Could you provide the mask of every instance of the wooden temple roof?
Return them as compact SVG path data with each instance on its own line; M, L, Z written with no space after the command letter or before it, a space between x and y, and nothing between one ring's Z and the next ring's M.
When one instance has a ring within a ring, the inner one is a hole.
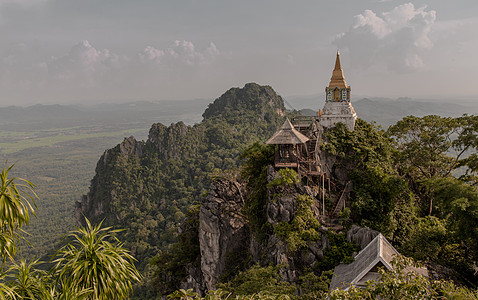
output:
M266 141L266 144L302 144L307 142L310 139L304 135L294 128L288 117L282 126L270 139Z
M378 274L374 276L370 273L376 273L376 267L383 267L389 270L393 268L391 263L395 256L400 255L398 251L388 242L384 236L380 233L363 249L356 255L353 262L349 264L341 264L335 267L333 277L330 284L330 291L338 288L343 289L347 289L350 285L359 286L363 286L367 280L377 279ZM423 268L417 268L409 266L403 271L412 271L427 276L428 272Z

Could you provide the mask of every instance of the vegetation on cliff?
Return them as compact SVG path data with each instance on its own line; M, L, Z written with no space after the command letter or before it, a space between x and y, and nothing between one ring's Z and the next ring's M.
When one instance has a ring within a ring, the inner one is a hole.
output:
M270 136L283 121L285 111L283 100L269 87L250 83L241 88L232 88L210 104L204 113L202 122L193 126L188 126L180 122L167 127L161 124L154 124L151 128L147 142L139 142L130 137L114 148L106 151L97 164L96 174L91 183L90 191L77 206L77 217L81 221L84 216L95 222L103 220L105 225L127 229L121 234L121 238L139 261L139 267L143 269L150 258L177 240L180 225L184 223L185 218L191 205L199 203L202 195L206 193L213 175L238 166L238 156L251 142L263 140Z
M439 264L449 268L449 277L462 284L476 285L477 277L472 273L476 260L477 197L475 153L477 149L477 139L478 119L472 115L453 119L428 116L423 118L407 117L386 131L359 119L353 132L340 125L326 132L326 142L322 147L337 158L334 174L343 173L354 183L349 202L351 222L381 231L404 254L432 265ZM289 255L295 257L303 256L305 251L296 251L310 246L316 239L320 225L310 221L312 203L305 195L295 194L296 215L288 221L273 226L267 221L266 208L286 194L291 186L299 184L290 169L281 170L274 179L267 178L267 164L271 163L271 151L266 145L254 144L243 153L242 173L249 187L244 210L252 231L260 233L259 237L265 239L275 234L289 246ZM358 250L346 240L345 234L328 231L325 236L330 244L323 257L312 269L296 268L301 276L290 285L280 281L288 267L275 266L277 270L265 265L261 267L249 262L249 267L218 285L227 294L253 298L287 296L293 298L299 295L306 296L303 280L308 276L317 284L327 286L331 274L326 272L341 262L350 262L352 252ZM328 296L337 299L344 297L362 299L369 295L398 297L419 291L432 300L439 294L449 297L467 296L476 298L476 292L456 286L452 283L432 280L431 284L424 278L419 276L410 281L402 271L405 264L398 264L394 271L382 273L384 280L363 290L352 290L343 293L337 292ZM411 145L404 142L403 137L413 136ZM271 294L271 289L281 290L284 286L289 290ZM323 294L312 294L315 298L325 297L326 287ZM404 157L414 155L414 162ZM439 155L427 153L433 150L438 151ZM430 150L426 148L431 143L435 143ZM426 151L422 155L413 151ZM307 204L305 211L301 204ZM257 279L249 281L249 277Z
M355 223L381 231L404 254L426 261L432 261L452 268L460 273L464 281L473 281L475 285L478 279L473 270L478 254L478 234L477 230L478 218L478 194L476 182L476 153L478 149L478 116L466 116L455 118L445 118L436 116L414 117L407 117L392 126L386 132L362 121L358 120L354 131L350 132L342 126L338 126L326 133L328 143L324 148L339 157L338 165L347 169L354 186L351 198L351 206L352 218Z

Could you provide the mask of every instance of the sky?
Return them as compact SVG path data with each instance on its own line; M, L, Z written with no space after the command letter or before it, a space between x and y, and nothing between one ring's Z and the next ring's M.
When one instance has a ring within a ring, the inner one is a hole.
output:
M352 86L352 95L391 97L472 99L478 95L478 0L430 0L426 1L370 0L133 0L0 0L0 105L89 103L194 99L198 98L215 99L231 87L240 87L249 82L270 85L282 96L292 96L322 94L329 82L338 49L341 54L341 61L347 83Z

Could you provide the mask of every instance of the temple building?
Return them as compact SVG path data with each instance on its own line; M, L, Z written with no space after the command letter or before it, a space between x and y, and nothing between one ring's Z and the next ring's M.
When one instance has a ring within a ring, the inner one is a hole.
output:
M350 96L351 88L346 83L340 61L339 52L337 51L335 66L329 85L325 90L326 94L326 101L320 119L320 124L324 127L329 128L340 122L345 124L349 130L353 130L357 116L353 107L350 101Z
M266 143L271 144L278 145L278 148L275 154L275 167L280 167L299 168L299 158L308 156L308 151L306 144L310 139L306 136L297 130L295 128L291 123L288 117L282 126Z
M328 156L320 148L320 144L325 142L322 136L323 132L329 128L333 127L338 123L343 123L350 131L354 130L355 123L357 116L350 101L350 96L351 88L346 83L341 65L339 52L337 51L335 65L329 85L325 88L326 94L326 101L322 112L319 109L317 116L297 116L286 120L282 126L265 144L277 145L275 155L275 168L291 168L297 171L300 178L304 178L315 186L321 186L322 196L320 197L324 203L325 196L324 187L327 179L330 194L330 180L333 162L331 163ZM335 197L335 204L328 214L337 215L344 206L350 187L348 183L343 183L340 189L342 195ZM324 215L326 214L325 203L322 210Z
M266 144L278 145L275 157L275 168L285 167L294 168L298 171L299 175L321 175L321 172L326 172L321 164L320 157L320 151L317 141L322 140L322 134L325 129L333 127L338 123L344 123L349 130L353 131L357 117L350 100L350 96L351 88L346 83L340 61L339 51L337 51L335 65L329 85L325 88L326 94L326 101L322 112L319 110L317 117L300 116L292 118L292 120L287 119L282 126L270 139L266 141Z
M342 263L335 267L330 286L330 290L341 289L346 290L353 286L360 288L366 287L367 281L379 281L381 276L378 270L382 268L389 271L394 268L392 261L398 256L400 256L399 252L395 249L380 232L371 242L354 257L354 261L349 264ZM420 275L428 277L428 270L423 267L406 266L403 271L411 276L410 278Z

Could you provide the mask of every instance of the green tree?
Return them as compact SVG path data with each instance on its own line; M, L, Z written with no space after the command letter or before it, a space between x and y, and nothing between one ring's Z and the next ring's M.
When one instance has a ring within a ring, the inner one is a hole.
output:
M30 218L30 213L35 214L36 203L35 202L36 195L33 189L34 185L27 180L16 177L9 178L9 173L14 164L7 168L5 166L0 174L0 253L4 262L8 259L13 260L18 250L18 239L22 239L21 230L22 226L29 224Z
M448 178L433 178L424 182L430 192L430 197L434 197L436 204L436 212L439 217L448 220L447 224L448 230L454 234L454 239L464 246L468 255L473 258L471 262L478 260L478 192L477 188L469 185L453 177Z
M38 263L38 260L32 260L28 262L22 259L19 262L14 264L9 268L8 273L15 275L9 281L9 285L16 295L15 297L19 299L53 299L50 289L51 277L46 271L37 269L35 268Z
M274 154L274 147L270 145L265 145L258 142L255 142L242 153L240 157L243 161L241 175L246 180L249 191L244 208L245 213L249 219L249 223L253 232L261 239L268 231L265 213L267 194L267 166L273 164Z
M443 117L431 115L423 117L408 116L389 128L388 133L400 151L396 152L396 161L399 172L402 176L408 179L411 189L422 199L424 211L427 204L428 215L432 214L434 207L434 198L430 196L429 191L421 182L427 179L453 176L452 172L459 167L464 167L465 171L463 178L471 182L476 182L476 175L478 163L478 158L474 152L467 156L470 151L478 149L478 117L465 115L459 118Z
M291 296L295 294L297 289L295 286L287 282L283 281L279 273L280 266L273 266L263 267L256 265L245 271L241 272L235 276L232 280L224 284L217 284L217 287L231 293L233 297L240 296L248 296L259 293L267 293L276 297L280 295L287 295Z
M105 299L126 299L131 291L133 282L141 280L141 276L136 269L133 263L134 259L118 240L114 234L119 230L111 230L111 228L101 228L101 223L94 227L86 218L87 228L79 228L69 234L73 241L60 249L58 253L59 257L53 261L56 263L57 277L63 285L63 290L67 289L76 292L81 292L88 289L92 289L92 294L87 298L96 300ZM113 242L107 241L112 239Z
M396 152L393 143L383 130L358 118L354 131L350 131L341 123L325 132L327 143L322 146L324 150L337 157L336 168L347 174L349 178L353 183L353 189L351 193L351 204L352 220L363 226L367 226L380 231L392 240L399 240L409 233L412 218L415 213L414 198L405 180L401 178L396 169L393 158Z

